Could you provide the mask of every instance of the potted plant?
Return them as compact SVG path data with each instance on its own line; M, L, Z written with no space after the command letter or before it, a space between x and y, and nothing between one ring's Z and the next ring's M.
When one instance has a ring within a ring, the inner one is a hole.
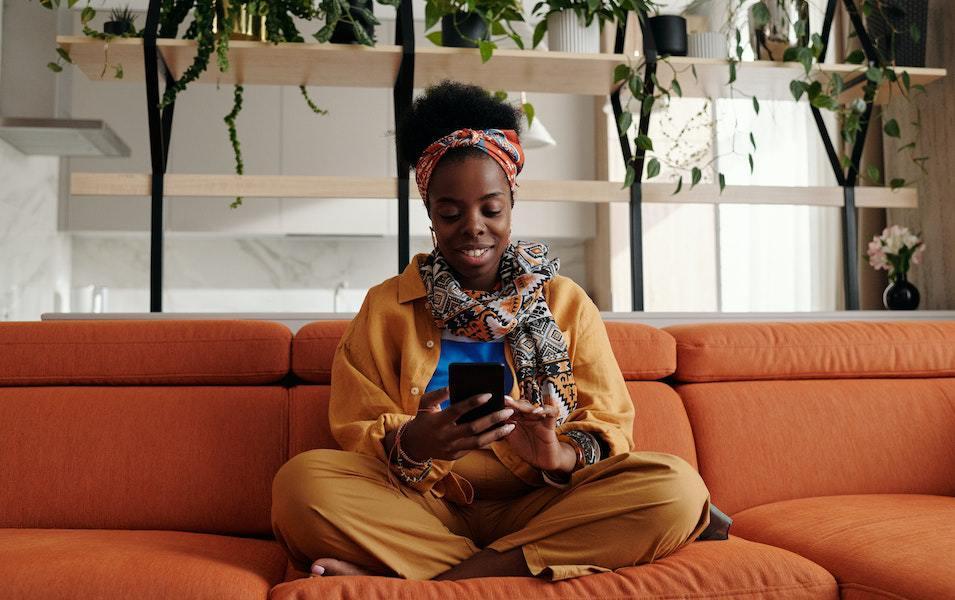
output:
M115 8L111 11L110 20L103 23L103 33L115 36L128 36L136 33L135 24L135 17L128 6L121 8Z
M887 271L890 283L883 293L883 303L886 308L892 310L913 310L917 308L920 300L919 290L907 280L907 274L912 264L920 264L925 247L918 235L914 234L907 228L894 225L884 229L881 235L874 236L867 249L870 265L877 270L883 269Z
M440 21L442 25L441 30L430 32L426 37L436 45L455 47L479 47L482 62L489 60L497 46L495 39L499 40L509 38L520 48L524 48L523 40L511 23L524 21L521 0L426 0L425 9L425 31L431 29Z
M533 7L532 14L541 18L533 32L532 47L536 48L546 33L548 40L548 50L553 51L584 53L600 53L600 32L604 23L614 20L615 15L611 6L607 0L542 0Z

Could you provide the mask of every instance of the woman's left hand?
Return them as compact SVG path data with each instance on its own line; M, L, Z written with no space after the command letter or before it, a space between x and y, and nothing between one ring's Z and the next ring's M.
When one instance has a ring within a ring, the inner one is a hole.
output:
M515 425L514 430L505 438L515 453L526 462L535 467L547 471L571 471L576 461L576 456L572 448L558 440L555 430L556 420L559 413L555 391L549 382L542 391L544 405L536 406L525 400L515 400L509 396L505 396L505 406L514 410L514 414L506 421Z

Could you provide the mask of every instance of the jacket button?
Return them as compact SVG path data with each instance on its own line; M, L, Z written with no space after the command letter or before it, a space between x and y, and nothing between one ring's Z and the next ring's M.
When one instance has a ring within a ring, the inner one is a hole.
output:
M425 344L428 349L429 347L429 349L434 347L434 343L432 340L428 340Z
M413 396L417 396L418 395L420 390L419 389L418 387L412 387L410 391Z

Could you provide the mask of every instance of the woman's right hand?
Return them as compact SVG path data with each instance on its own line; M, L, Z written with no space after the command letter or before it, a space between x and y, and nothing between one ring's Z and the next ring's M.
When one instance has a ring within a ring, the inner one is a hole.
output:
M476 449L484 448L494 442L507 436L514 428L514 424L508 423L494 429L489 429L513 415L513 409L506 408L468 423L456 424L457 420L466 413L490 400L491 394L476 395L442 410L439 405L449 398L448 388L444 387L425 394L421 398L417 414L404 429L401 440L401 449L414 460L424 461L428 459L455 460Z

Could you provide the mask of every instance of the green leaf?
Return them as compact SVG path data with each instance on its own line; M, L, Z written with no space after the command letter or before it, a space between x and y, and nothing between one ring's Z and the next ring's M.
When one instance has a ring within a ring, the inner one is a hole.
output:
M890 186L892 190L895 190L905 186L906 182L903 178L893 178L890 182Z
M836 97L840 95L844 90L845 85L843 78L839 75L834 73L831 77L830 82L831 95Z
M753 96L752 100L754 112L758 115L760 111L760 106L758 100L756 96Z
M628 163L624 182L622 188L628 188L632 186L636 178L636 172L634 166Z
M753 133L751 132L750 131L749 137L752 147L754 151L757 149L757 146L755 138Z
M614 69L614 82L616 83L630 78L632 73L632 69L626 64L618 64ZM546 23L546 20L541 22ZM536 31L535 33L535 40L536 38Z
M547 19L542 19L537 25L534 30L532 40L532 48L535 48L539 45L547 31ZM616 69L615 72L615 82L621 79L616 77ZM617 69L621 66L626 67L626 65L618 65Z
M916 142L912 142L904 145L899 148L898 147L897 153L900 153L906 150L911 150L916 148Z
M54 62L50 62L48 63L47 64L47 68L55 73L63 72L63 68L58 64Z
M903 86L906 91L910 91L909 90L911 86L911 81L909 73L904 70L901 74L901 79Z
M798 60L798 47L793 46L788 48L784 51L783 60L785 62L794 62Z
M884 126L884 131L886 135L896 138L900 138L900 127L895 119L890 119Z
M731 84L735 82L737 77L737 69L735 61L730 61L729 66L729 72L730 72L728 84Z
M917 25L913 23L910 27L909 32L913 42L918 44L921 38L921 33Z
M754 161L753 154L751 153L749 154L748 155L748 160L750 168L752 175L754 172Z
M493 42L485 40L479 40L478 42L482 63L486 63L492 57L493 50L497 48L496 44Z
M683 176L680 176L677 181L677 185L672 195L674 195L679 194L682 189L683 180Z
M117 79L123 79L124 75L124 73L123 68L121 64L117 64L113 66L114 70L114 78Z
M68 6L69 8L73 8L78 1L79 0L68 0Z
M661 168L659 161L655 158L651 158L647 165L647 179L651 179L659 175Z
M61 58L68 63L72 63L71 57L67 51L60 47L56 47L56 51Z
M521 106L527 118L529 128L532 123L535 116L535 111L534 106L530 103L525 103Z
M724 173L719 173L718 176L720 190L720 194L722 194L726 186L725 177Z
M874 184L878 184L881 178L881 173L879 168L874 165L869 164L866 168L866 175L869 180Z
M671 88L678 97L682 97L682 89L677 79L675 77L671 83Z
M698 81L698 76L695 63L691 65L691 71L694 78L694 81Z
M790 90L795 100L798 101L801 99L802 95L808 91L808 85L804 81L798 80L794 80L790 82Z
M655 97L651 95L644 98L642 102L641 109L641 114L645 116L650 115L653 106L655 102Z
M624 110L619 116L618 121L618 131L619 135L626 135L630 128L632 124L632 114L628 111Z
M96 12L91 6L85 6L81 12L81 23L84 25L88 24L95 16Z
M764 1L760 1L751 8L751 14L755 28L762 28L770 22L771 15L769 10Z
M514 41L516 46L523 51L525 48L524 43L522 39L518 34L514 33L507 33L508 37Z
M803 65L806 75L809 75L812 67L813 56L812 51L808 48L802 47L797 50L797 60Z
M328 23L320 29L313 37L320 43L328 43L335 29L335 23Z
M879 67L873 66L868 68L866 72L866 78L871 81L875 83L881 83L883 76L882 70Z
M426 31L436 25L441 16L437 5L429 1L425 4L425 29Z
M865 62L865 53L861 50L857 49L850 53L846 58L846 62L850 64L861 64Z
M702 175L701 170L697 167L693 167L691 173L691 189L701 181Z
M637 136L636 140L635 140L637 148L644 151L653 151L653 146L652 139L646 135L641 134Z
M433 32L426 35L425 37L430 41L437 46L442 46L442 32L439 30Z
M632 96L637 99L641 99L644 97L643 86L643 79L637 74L631 73L627 82L627 84Z

